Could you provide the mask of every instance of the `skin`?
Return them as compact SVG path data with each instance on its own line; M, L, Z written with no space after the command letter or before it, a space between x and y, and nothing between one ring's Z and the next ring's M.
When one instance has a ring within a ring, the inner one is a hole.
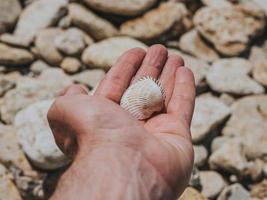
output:
M102 200L110 199L141 200L176 199L183 191L188 183L193 164L193 151L190 130L190 124L194 107L195 93L195 87L193 74L184 64L182 58L177 55L169 54L166 48L161 45L153 45L146 52L138 47L124 53L110 70L100 84L93 96L89 95L87 89L80 85L73 85L63 90L48 112L48 120L56 141L63 152L73 158L72 164L60 179L51 200L71 200L76 199L83 200L87 199ZM165 110L145 121L139 121L133 117L119 106L120 99L124 91L132 84L143 76L149 76L159 79L163 86L166 93Z

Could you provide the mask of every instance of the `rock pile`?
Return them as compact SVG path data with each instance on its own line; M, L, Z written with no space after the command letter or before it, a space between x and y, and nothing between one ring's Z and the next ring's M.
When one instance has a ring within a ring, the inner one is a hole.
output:
M184 58L185 64L194 72L197 89L197 95L191 129L195 155L195 168L190 185L179 200L203 200L207 199L218 200L256 200L267 199L267 77L267 34L266 30L267 16L267 2L262 0L132 0L0 0L0 199L10 200L33 199L48 199L43 186L48 184L52 175L58 173L61 167L68 165L69 161L56 146L46 120L46 114L49 106L60 90L72 83L82 83L92 91L123 52L134 47L146 48L153 43L161 43L166 45L171 53L179 54Z

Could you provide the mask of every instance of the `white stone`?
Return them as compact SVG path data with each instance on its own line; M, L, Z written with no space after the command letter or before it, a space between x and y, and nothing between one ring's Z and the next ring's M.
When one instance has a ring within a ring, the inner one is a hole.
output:
M206 197L210 199L212 199L216 198L225 187L226 185L226 183L221 175L215 171L200 171L199 173L201 185L202 186L201 193Z
M230 108L221 101L220 99L209 94L204 94L202 95L197 97L195 103L195 109L192 120L191 127L191 131L193 142L199 142L207 137L215 127L219 125L230 113Z
M195 145L193 146L194 152L194 165L198 166L199 167L204 165L207 160L208 156L208 152L206 148L202 145Z
M11 179L11 175L10 175L5 167L1 164L0 165L0 199L3 200L22 200L22 199L18 190L14 184Z
M180 37L179 46L182 50L199 58L200 59L201 59L208 62L212 62L218 59L219 57L217 53L206 43L204 41L199 35L197 31L194 29L186 33Z
M174 28L177 24L181 25L181 31L182 29L183 19L188 13L186 8L184 4L180 3L170 2L165 2L167 3L162 3L159 7L152 10L146 13L142 17L127 21L121 25L120 30L122 34L142 40L146 40L153 39L157 38L169 30Z
M249 77L249 74L252 69L252 66L250 62L242 58L231 58L227 59L221 59L215 62L214 62L207 75L207 81L211 88L216 91L221 93L226 92L235 94L240 95L255 94L259 94L264 92L264 88L259 84L255 81Z
M156 3L156 0L137 0L133 1L125 0L108 0L110 1L102 0L84 0L85 2L88 6L105 13L110 13L120 15L124 15L128 16L137 15L145 11L149 8L154 4Z
M1 39L6 42L9 43L22 46L29 46L32 41L39 31L57 22L60 17L65 13L67 4L67 0L39 0L33 2L24 9L20 16L13 35L4 35Z
M91 11L85 7L79 4L75 3L72 3L68 5L69 11L69 15L71 19L72 24L82 29L83 30L95 39L99 40L111 37L117 35L118 31L114 25L105 19L98 16Z
M218 198L216 199L219 200L249 200L251 199L250 196L249 192L240 184L238 183L231 185L225 188Z
M109 69L124 52L132 48L139 47L145 49L146 49L146 45L141 42L131 38L127 37L113 37L115 38L111 38L100 41L102 42L95 43L89 46L83 53L82 57L82 61L86 64L105 69Z
M17 113L14 123L17 128L17 135L19 143L21 144L23 149L34 165L42 169L56 169L65 165L69 163L69 159L62 153L56 144L52 133L48 124L47 118L47 114L48 110L52 104L54 100L46 100L44 101L37 102L31 105Z

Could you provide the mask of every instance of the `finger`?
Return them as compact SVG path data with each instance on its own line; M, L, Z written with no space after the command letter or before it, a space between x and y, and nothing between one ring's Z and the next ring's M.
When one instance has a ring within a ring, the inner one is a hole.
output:
M181 119L185 121L188 125L190 125L194 107L195 95L196 95L194 77L192 72L189 68L183 67L181 67L176 70L176 73L175 84L172 96L169 103L167 107L167 114L173 114L181 120Z
M120 57L116 63L110 70L105 77L100 83L94 94L97 95L103 96L110 99L111 100L118 103L120 100L123 93L127 88L129 85L131 80L140 66L146 54L144 50L140 48L136 48L129 50Z
M87 87L81 84L74 84L69 86L68 86L62 90L59 94L59 96L63 96L67 95L68 97L68 95L72 96L70 95L83 94L88 94L88 89L86 88Z
M174 89L175 75L176 70L180 67L184 65L184 61L183 60L180 56L174 54L170 54L172 55L169 55L165 65L161 74L159 80L163 87L165 92L166 97L165 104L166 108L167 106L169 101L172 95L173 89Z
M158 44L151 46L148 50L143 62L132 81L133 82L134 82L145 76L150 76L156 79L157 79L160 74L167 59L167 57L168 53L166 48L162 45Z

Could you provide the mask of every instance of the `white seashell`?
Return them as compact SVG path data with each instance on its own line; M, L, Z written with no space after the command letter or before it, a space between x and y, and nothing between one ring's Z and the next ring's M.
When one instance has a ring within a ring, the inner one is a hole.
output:
M143 120L149 118L152 114L161 110L162 110L163 106L164 106L165 94L163 88L159 82L153 78L149 77L144 77L129 87L124 93L121 99L120 106L131 113L133 116L140 120Z

